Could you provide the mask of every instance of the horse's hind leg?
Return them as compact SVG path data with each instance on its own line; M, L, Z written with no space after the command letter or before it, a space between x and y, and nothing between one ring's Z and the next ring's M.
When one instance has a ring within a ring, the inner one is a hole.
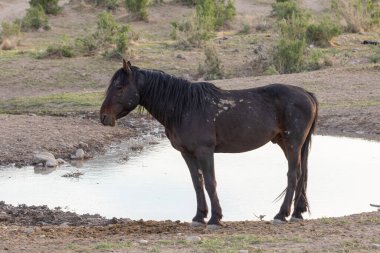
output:
M195 216L192 220L194 225L196 226L201 224L205 224L205 222L206 221L203 219L207 217L208 209L205 197L204 190L204 183L202 173L198 170L200 170L200 167L195 157L186 153L181 153L189 169L191 175L194 188L196 192L197 206L197 211Z
M288 179L288 183L286 191L284 200L279 212L274 218L276 220L286 221L286 217L290 215L291 206L293 198L297 183L297 174L300 169L301 163L300 147L297 145L292 145L285 141L280 145L284 151L288 160L288 174L287 172Z
M301 152L301 166L300 177L297 177L297 184L295 196L294 210L292 215L292 219L303 219L302 214L302 213L307 211L308 207L308 203L306 193L307 186L308 172L308 163L309 147L311 139L311 134L310 132L303 146Z

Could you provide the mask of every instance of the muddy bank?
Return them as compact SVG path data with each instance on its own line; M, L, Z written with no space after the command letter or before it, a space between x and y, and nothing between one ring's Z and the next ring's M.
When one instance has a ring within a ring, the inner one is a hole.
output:
M71 155L75 154L76 148L82 148L86 152L87 156L92 157L105 151L111 144L139 135L147 134L157 129L158 125L150 117L133 113L127 118L118 122L118 127L106 127L100 124L96 114L89 113L89 114L61 117L29 115L0 115L0 132L2 136L0 140L0 165L7 165L14 164L18 167L33 164L33 152L40 151L47 151L53 154L57 158L61 158L65 160L69 160Z

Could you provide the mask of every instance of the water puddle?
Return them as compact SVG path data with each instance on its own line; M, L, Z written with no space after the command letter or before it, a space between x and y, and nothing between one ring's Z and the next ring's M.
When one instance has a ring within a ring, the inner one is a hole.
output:
M0 167L0 200L13 205L17 204L59 206L78 213L98 213L109 218L120 217L135 219L174 220L190 221L195 213L196 207L195 194L189 173L180 153L173 149L167 140L160 140L159 142L153 141L140 152L137 144L131 146L131 142L121 144L113 147L104 155L86 162L79 169L67 164L55 170L49 171L36 170L32 167L18 168ZM376 210L368 204L380 202L380 143L356 139L321 136L314 136L309 162L309 174L308 193L311 209L311 215L306 214L306 218L331 217ZM286 186L287 162L279 146L270 143L259 149L250 152L238 154L216 154L215 159L219 198L224 212L224 220L255 220L255 215L266 215L265 219L270 220L279 209L281 202L272 202ZM61 176L78 171L83 174L76 178Z

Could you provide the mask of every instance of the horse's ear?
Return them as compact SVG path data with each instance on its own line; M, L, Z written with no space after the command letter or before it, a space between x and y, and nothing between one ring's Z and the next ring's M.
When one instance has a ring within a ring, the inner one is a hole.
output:
M131 61L125 61L127 60L123 59L123 66L124 72L125 70L128 74L131 73L131 66L132 66L130 62Z

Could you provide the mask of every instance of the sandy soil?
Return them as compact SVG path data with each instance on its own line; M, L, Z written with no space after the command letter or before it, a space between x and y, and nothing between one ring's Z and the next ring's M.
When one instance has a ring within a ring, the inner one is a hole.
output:
M170 221L133 221L126 219L115 219L107 220L95 215L78 215L58 210L50 210L45 207L31 207L21 206L17 208L0 203L0 252L129 252L237 252L242 249L246 252L380 252L380 212L365 213L332 219L327 218L280 225L274 225L269 222L259 221L226 222L224 228L216 231L207 229L204 227L192 228L189 223Z

